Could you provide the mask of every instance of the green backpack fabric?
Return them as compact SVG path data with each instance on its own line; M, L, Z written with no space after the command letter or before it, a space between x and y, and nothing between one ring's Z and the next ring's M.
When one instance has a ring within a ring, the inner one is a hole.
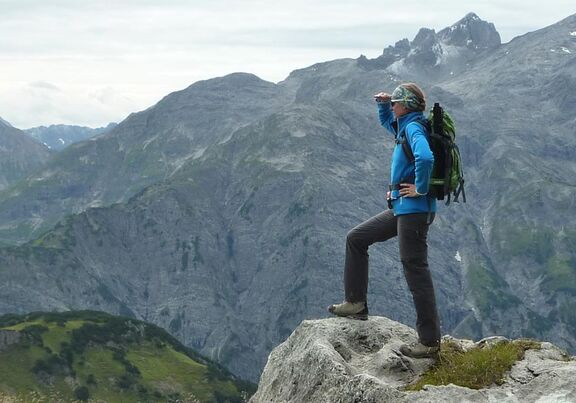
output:
M428 194L439 200L444 200L446 197L446 206L450 203L452 195L455 203L462 194L462 201L466 202L462 164L460 153L455 140L456 133L454 121L443 109L438 103L435 103L426 121L416 121L423 126L428 134L428 139L431 150L434 155L434 165ZM406 155L411 162L414 162L414 156L408 141L402 141L402 147Z

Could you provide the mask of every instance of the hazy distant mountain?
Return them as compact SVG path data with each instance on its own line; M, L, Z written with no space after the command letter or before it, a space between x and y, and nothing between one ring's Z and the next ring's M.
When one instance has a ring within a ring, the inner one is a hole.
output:
M68 125L61 125L41 126L24 130L24 132L44 144L51 149L59 151L72 144L107 132L116 126L116 123L111 123L104 127L94 129L87 127Z
M457 121L458 141L464 158L468 203L441 208L430 234L430 261L436 284L444 331L469 338L490 334L537 336L574 350L576 346L576 270L576 216L570 212L576 203L576 119L572 112L576 104L576 15L502 45L494 27L471 14L446 31L424 31L428 37L405 41L406 53L385 62L389 49L381 57L337 60L298 70L277 85L243 73L197 83L169 96L148 110L132 115L104 136L65 149L24 185L3 194L0 203L0 232L5 240L22 241L59 221L58 225L44 236L22 245L0 250L0 283L12 286L0 288L0 312L24 312L32 310L93 308L132 315L161 325L192 347L228 366L237 374L256 380L269 352L305 318L325 316L325 306L342 299L342 269L346 231L382 209L393 140L379 125L371 94L381 90L391 90L401 81L417 81L427 90L429 101L440 101ZM370 311L413 325L414 313L397 254L397 245L393 242L371 249ZM435 52L436 58L421 57L428 49ZM72 211L80 214L61 219Z
M46 163L51 154L48 148L40 144L36 141L30 138L23 132L13 127L4 120L0 119L0 191L22 179Z
M108 133L85 142L73 144L54 156L44 171L28 179L26 185L0 195L0 241L21 242L39 234L50 228L67 214L81 211L91 206L98 206L125 201L147 186L170 177L188 160L199 158L208 147L225 140L235 129L266 116L289 102L280 87L246 74L236 74L220 79L215 79L196 83L185 90L171 94L150 109L131 115Z
M470 13L461 20L437 33L433 29L421 28L412 42L405 38L393 45L385 48L382 55L375 59L360 58L364 66L386 70L403 76L407 74L416 74L421 80L432 81L452 76L468 69L474 62L501 45L501 39L493 24L483 21L475 13Z

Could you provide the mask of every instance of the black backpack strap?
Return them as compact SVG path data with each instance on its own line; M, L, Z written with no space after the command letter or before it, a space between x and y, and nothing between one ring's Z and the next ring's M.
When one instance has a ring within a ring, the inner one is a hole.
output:
M464 179L460 179L460 181L458 187L454 192L454 202L458 202L458 198L460 195L461 193L462 197L462 200L465 204L466 202L466 197L464 187Z
M407 140L406 132L406 127L400 134L399 135L400 139L396 138L396 144L401 144L403 150L410 163L415 163L415 158L413 152L410 145ZM422 126L424 130L425 134L430 133L429 122L426 120L416 120L407 124L407 126L412 123L416 123ZM427 135L425 139L429 140Z
M403 151L410 163L414 163L415 162L415 158L413 154L412 150L408 142L404 130L400 135L400 139L396 139L396 144L401 144Z

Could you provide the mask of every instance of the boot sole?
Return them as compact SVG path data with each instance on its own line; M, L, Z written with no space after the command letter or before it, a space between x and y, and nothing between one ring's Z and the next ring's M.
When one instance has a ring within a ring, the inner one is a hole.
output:
M368 314L360 314L361 313L352 315L345 316L351 319L357 320L361 320L365 321L368 320Z
M334 311L333 307L332 306L327 310L331 313L336 316L341 317L357 320L361 320L365 321L368 320L368 313L366 312L361 312L353 314L340 314Z
M414 353L409 350L404 349L400 347L400 353L404 355L405 356L416 359L437 359L438 356L440 351L438 350L433 352L419 353L421 354Z

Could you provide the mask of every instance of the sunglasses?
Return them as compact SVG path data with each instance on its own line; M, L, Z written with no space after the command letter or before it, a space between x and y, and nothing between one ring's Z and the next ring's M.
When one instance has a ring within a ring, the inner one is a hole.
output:
M393 106L397 103L394 101L392 101L390 102L391 106Z

